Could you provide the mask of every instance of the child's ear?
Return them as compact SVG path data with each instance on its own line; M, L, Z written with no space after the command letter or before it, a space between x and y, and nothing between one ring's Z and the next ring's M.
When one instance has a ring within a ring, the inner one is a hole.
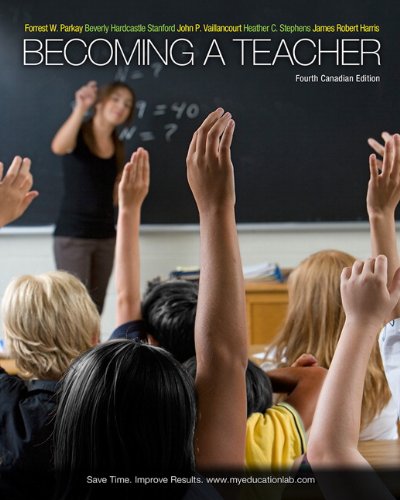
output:
M147 340L149 345L158 346L159 346L159 342L150 334L147 334Z
M92 337L92 345L95 346L100 343L100 332L95 332Z

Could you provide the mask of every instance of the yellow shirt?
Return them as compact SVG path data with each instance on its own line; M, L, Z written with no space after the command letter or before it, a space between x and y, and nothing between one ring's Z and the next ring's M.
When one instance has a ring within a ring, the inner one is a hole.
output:
M275 470L285 470L290 469L295 459L306 452L306 439L303 424L300 416L296 410L289 404L283 402L269 408L265 414L257 413L252 414L247 420L246 443L246 464L247 468L267 468Z

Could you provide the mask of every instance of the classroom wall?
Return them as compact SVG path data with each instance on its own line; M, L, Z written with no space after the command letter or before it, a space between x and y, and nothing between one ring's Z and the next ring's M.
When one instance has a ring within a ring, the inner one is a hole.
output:
M293 267L311 253L322 249L333 248L351 253L360 258L369 256L369 239L368 226L364 224L354 224L343 228L332 226L323 228L315 224L311 227L293 228L239 230L240 243L243 265L249 265L266 261L278 263L282 267ZM170 270L179 265L197 265L199 261L199 244L198 231L196 227L192 230L179 229L166 231L153 229L149 231L143 230L141 234L142 278L142 289L144 289L146 282L156 276L167 277ZM48 231L43 234L15 234L6 228L0 231L0 259L1 263L0 284L0 296L12 277L26 273L39 273L54 269L52 250L52 238ZM115 289L113 276L108 291L105 308L102 319L102 338L105 339L114 327L115 309ZM0 330L0 338L3 336Z

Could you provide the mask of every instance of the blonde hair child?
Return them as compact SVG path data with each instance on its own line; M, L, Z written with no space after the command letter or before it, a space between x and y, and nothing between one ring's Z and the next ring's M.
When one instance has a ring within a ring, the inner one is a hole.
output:
M305 352L313 354L318 361L319 365L325 368L329 368L345 321L345 317L340 294L340 276L343 268L352 266L355 260L353 256L343 252L334 250L325 250L313 254L304 260L290 275L288 284L289 294L288 310L284 324L278 336L271 346L267 355L274 358L275 362L281 365L290 365ZM362 407L361 427L365 428L383 409L389 402L391 395L385 376L377 342L372 349L365 380Z

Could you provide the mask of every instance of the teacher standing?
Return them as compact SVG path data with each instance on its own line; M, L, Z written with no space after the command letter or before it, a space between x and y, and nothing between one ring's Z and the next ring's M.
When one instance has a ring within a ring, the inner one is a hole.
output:
M54 136L51 146L53 153L61 155L64 181L64 193L54 235L54 250L57 269L65 270L77 276L86 286L100 313L102 312L108 283L112 270L114 257L115 241L114 207L117 203L117 184L125 159L123 144L117 137L117 127L127 123L132 119L135 105L135 95L130 87L120 82L115 82L98 89L95 81L90 81L75 92L75 105L71 114ZM89 119L84 119L92 106L94 113Z

